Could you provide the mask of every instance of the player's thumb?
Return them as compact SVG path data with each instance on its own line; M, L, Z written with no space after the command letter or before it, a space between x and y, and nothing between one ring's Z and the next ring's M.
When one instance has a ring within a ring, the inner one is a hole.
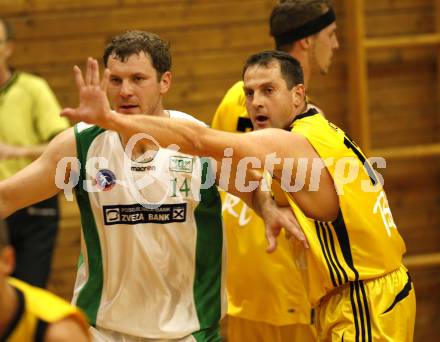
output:
M65 117L69 119L75 119L75 109L71 108L65 108L61 110L60 115L60 116Z

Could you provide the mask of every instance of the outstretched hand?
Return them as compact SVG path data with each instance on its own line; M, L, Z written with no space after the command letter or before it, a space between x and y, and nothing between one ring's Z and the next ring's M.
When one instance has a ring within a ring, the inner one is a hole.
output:
M75 122L82 121L88 123L97 125L104 128L108 128L109 118L112 115L106 93L108 85L109 75L108 69L105 70L102 82L100 79L99 68L97 60L89 57L87 60L86 74L84 79L82 72L78 66L74 66L74 75L79 94L79 105L75 108L65 108L62 110L60 115L68 118Z
M286 231L286 237L293 239L305 248L309 248L306 238L299 225L290 207L280 207L275 204L270 207L270 209L263 210L263 217L265 225L266 238L268 242L268 246L266 250L268 253L272 253L277 248L277 239L283 227Z

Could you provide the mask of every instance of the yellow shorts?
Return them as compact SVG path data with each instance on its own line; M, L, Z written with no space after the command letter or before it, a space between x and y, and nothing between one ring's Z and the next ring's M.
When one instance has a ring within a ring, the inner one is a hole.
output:
M363 281L352 282L328 295L321 302L317 311L317 328L319 341L381 341L404 342L413 340L416 305L414 289L410 278L405 267L401 265L399 269L379 278Z
M248 320L232 316L227 316L227 342L246 342L250 341L255 342L313 342L317 340L315 327L312 325L302 324L298 324L279 326L272 325L267 323Z

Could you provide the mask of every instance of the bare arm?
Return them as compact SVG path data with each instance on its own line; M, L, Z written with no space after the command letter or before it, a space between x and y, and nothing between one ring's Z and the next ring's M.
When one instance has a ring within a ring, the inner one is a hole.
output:
M44 151L48 144L44 144L33 146L20 146L5 144L0 143L0 160L6 159L29 158L33 160L37 159Z
M262 169L267 166L266 159L272 154L280 159L279 163L273 165L274 177L282 182L282 173L285 166L291 168L290 176L284 180L291 184L295 182L299 159L304 160L307 164L307 172L305 176L304 188L291 194L301 208L309 217L323 221L331 221L335 219L339 209L339 205L333 181L327 169L323 170L320 176L319 188L315 191L307 191L312 175L312 169L313 161L320 159L316 152L304 136L279 129L268 129L242 134L231 133L215 130L182 120L171 120L142 115L134 116L127 116L111 112L106 119L105 125L109 128L128 136L142 132L150 133L163 147L174 143L178 145L182 152L193 155L210 156L220 162L225 158L225 149L232 149L232 164L234 169L240 169L239 163L246 158L260 164ZM227 191L237 195L241 192L240 189L234 189L234 174L231 174L231 186ZM253 201L248 198L246 194L238 195L249 204ZM290 165L286 164L287 159L294 162Z
M51 141L43 154L36 160L28 166L13 176L0 182L0 219L8 216L17 210L46 199L56 194L60 190L56 185L55 178L58 162L64 157L76 157L76 145L73 130L72 128L61 133Z
M44 340L46 342L86 342L90 341L90 337L88 333L79 323L79 322L72 317L69 317L57 322L49 325L46 332Z
M279 129L269 129L243 134L232 133L214 130L185 120L167 119L144 115L123 115L111 111L108 102L106 94L108 79L108 70L100 83L98 62L90 57L88 61L86 83L79 68L75 67L75 78L80 94L80 104L76 109L66 108L61 114L74 120L97 124L102 127L119 132L123 136L129 137L138 133L147 133L152 135L160 145L165 146L176 144L180 147L180 151L188 154L202 156L209 156L220 162L225 158L230 158L235 169L240 169L240 162L246 158L255 160L258 168L263 168L269 155L275 153L275 157L280 158L280 162L273 165L274 177L282 182L282 172L287 160L292 160L290 176L287 180L289 184L295 181L299 158L305 159L308 166L305 182L308 186L311 176L311 166L314 159L319 159L318 155L305 137ZM339 205L333 181L327 169L325 167L320 176L320 185L316 191L309 191L307 186L299 191L290 193L301 208L309 217L324 221L331 221L335 219L339 209ZM244 195L243 199L249 204L249 199Z

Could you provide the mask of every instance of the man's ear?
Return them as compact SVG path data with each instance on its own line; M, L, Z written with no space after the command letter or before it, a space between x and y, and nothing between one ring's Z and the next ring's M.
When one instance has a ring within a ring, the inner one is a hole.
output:
M297 108L304 105L305 98L305 88L303 84L298 84L292 88L292 93L293 103L296 109Z
M167 71L162 74L160 82L160 89L161 95L163 95L167 93L171 87L172 75L170 71Z
M304 50L308 50L313 44L313 37L311 36L309 36L302 39L297 42L301 47Z
M15 45L14 42L10 41L6 41L5 44L5 55L6 59L8 59L12 56L14 49Z
M0 274L7 276L13 273L15 266L15 253L13 247L9 246L5 246L0 252Z

